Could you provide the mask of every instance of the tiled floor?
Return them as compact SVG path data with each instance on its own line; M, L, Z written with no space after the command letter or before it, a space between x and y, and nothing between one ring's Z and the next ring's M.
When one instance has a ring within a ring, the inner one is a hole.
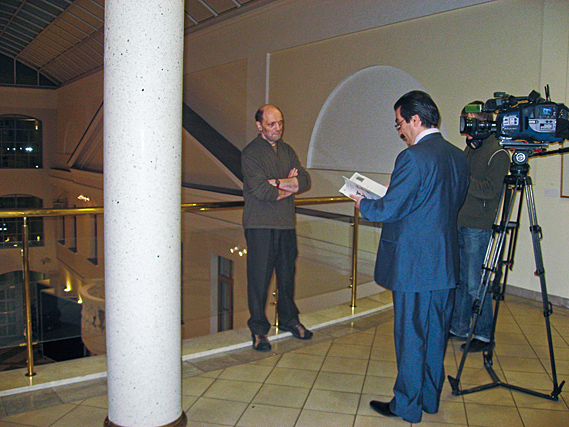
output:
M400 419L384 418L370 410L369 401L373 399L390 399L396 371L392 332L393 324L392 310L388 310L317 329L313 340L304 342L290 338L273 341L273 351L268 354L256 353L249 347L184 362L183 406L188 418L188 426L199 427L228 426L329 427L412 426ZM447 381L443 394L443 401L439 414L423 416L422 426L568 427L569 423L569 409L563 392L557 402L501 387L460 396L453 396ZM547 341L541 304L508 295L500 307L494 364L495 371L503 382L550 394L553 388ZM0 427L30 426L73 427L102 426L107 413L105 378L94 381L2 397ZM569 309L555 307L551 318L558 382L569 378ZM478 353L467 356L461 382L463 389L491 382ZM446 373L455 376L462 357L458 342L450 342L446 359Z

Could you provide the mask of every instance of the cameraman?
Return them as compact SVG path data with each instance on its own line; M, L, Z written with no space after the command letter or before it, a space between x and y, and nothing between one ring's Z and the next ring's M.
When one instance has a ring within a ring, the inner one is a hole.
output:
M483 264L488 244L492 234L492 229L503 187L504 178L508 173L510 162L509 153L501 147L498 140L492 134L484 140L474 138L467 134L465 151L470 165L470 185L465 202L458 215L458 230L460 265L460 280L456 289L455 304L450 331L450 338L460 340L466 340L470 329L473 303L476 300L481 280ZM482 352L490 341L493 318L492 298L488 295L478 319L469 348L469 352ZM488 112L466 113L466 108L462 109L461 116L489 121L493 119L493 114ZM483 105L482 101L476 101L468 105ZM465 344L460 349L464 350Z

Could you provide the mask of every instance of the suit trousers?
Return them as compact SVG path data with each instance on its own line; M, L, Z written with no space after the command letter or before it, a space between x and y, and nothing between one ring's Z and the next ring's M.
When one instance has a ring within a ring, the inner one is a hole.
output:
M390 403L390 408L393 413L412 423L417 423L421 421L423 411L433 414L439 411L440 397L445 378L444 367L444 360L454 301L455 289L446 289L423 292L407 292L393 291L393 297L395 321L394 334L398 373L394 388L394 397Z
M295 229L256 229L246 228L245 233L247 244L247 257L248 303L250 315L248 326L252 333L266 335L269 331L271 325L266 316L266 304L271 279L274 270L276 277L278 295L277 304L277 311L279 319L279 324L290 327L297 325L299 321L298 317L299 311L294 301L295 281L295 264L298 253Z

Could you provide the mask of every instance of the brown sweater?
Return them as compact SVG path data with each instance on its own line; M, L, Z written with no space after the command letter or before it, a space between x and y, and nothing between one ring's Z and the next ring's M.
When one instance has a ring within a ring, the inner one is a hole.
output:
M267 182L270 179L286 179L291 169L296 168L298 172L299 193L307 190L310 186L310 177L308 173L301 165L296 154L290 145L281 140L276 143L277 151L264 139L259 135L242 150L242 170L244 178L243 194L245 204L243 214L243 228L295 229L295 216L294 195L277 201L278 189Z

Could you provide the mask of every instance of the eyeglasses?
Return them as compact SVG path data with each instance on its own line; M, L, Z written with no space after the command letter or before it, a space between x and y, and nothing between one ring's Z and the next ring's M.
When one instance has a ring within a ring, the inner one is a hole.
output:
M400 121L396 121L396 124L394 126L397 131L399 131L401 128L401 126L405 119L403 117Z

